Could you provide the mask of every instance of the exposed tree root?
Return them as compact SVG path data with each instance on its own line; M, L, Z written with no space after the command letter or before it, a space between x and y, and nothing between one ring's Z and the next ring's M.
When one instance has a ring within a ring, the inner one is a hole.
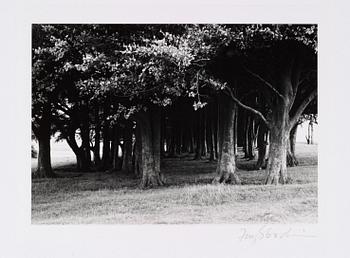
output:
M220 184L218 183L225 184L232 184L241 185L241 181L238 176L234 173L221 172L220 174L213 179L212 183L215 184Z
M140 185L141 188L143 189L155 187L159 186L163 186L165 185L165 181L163 176L161 175L157 175L151 174L153 175L146 174L142 179Z

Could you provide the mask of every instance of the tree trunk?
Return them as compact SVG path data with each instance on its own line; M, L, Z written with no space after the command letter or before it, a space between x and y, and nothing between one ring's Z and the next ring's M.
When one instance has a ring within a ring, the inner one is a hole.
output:
M202 115L202 119L200 127L201 127L201 155L202 157L206 157L207 155L207 147L206 134L207 129L206 127L207 111L205 107L202 111L201 109Z
M142 175L142 143L141 134L140 125L138 125L136 126L135 135L136 140L135 142L133 154L133 167L134 175L137 177L141 177Z
M111 150L110 141L110 133L109 122L107 121L105 121L103 129L103 140L102 159L102 165L103 169L107 169L110 167L111 159L110 154Z
M268 131L266 125L262 123L261 123L259 127L258 134L257 145L258 143L258 158L256 166L259 170L265 167L266 167L265 161L266 159L267 140L267 138L266 140Z
M295 154L295 145L297 132L298 124L297 124L291 129L290 134L290 136L288 140L287 149L287 165L293 167L298 165L298 161Z
M100 127L96 127L95 130L94 148L93 151L94 159L94 164L98 169L101 165L100 148Z
M132 138L133 132L132 134L133 126L132 122L128 121L127 121L124 129L123 142L123 155L122 170L128 173L131 173L132 171Z
M238 108L235 108L235 112L234 127L234 150L235 156L237 156L238 150Z
M243 146L244 158L249 158L248 141L249 141L248 139L249 123L249 113L248 115L246 111L244 114L243 122L244 120L244 128L243 132L244 132Z
M247 152L245 157L251 160L255 158L254 147L254 120L252 116L250 115L249 114L247 118L246 135L246 150Z
M270 136L269 153L269 157L267 165L267 173L266 184L276 184L280 183L284 184L287 183L287 147L289 135L289 110L288 105L281 100L278 100L278 104L276 106L273 110L271 116Z
M94 165L99 169L101 165L100 149L101 131L101 124L99 116L99 110L98 106L95 110L95 128L94 147L93 152L94 160Z
M50 145L50 136L51 132L50 129L51 125L50 120L47 114L44 114L40 122L39 128L36 128L35 133L37 139L39 144L38 161L38 163L36 171L34 175L36 177L45 178L49 178L56 177L55 173L53 171L51 166Z
M37 127L33 125L32 129L39 143L38 164L37 168L33 176L36 177L45 177L49 178L52 177L56 177L56 174L52 171L51 162L50 146L51 130L51 124L50 109L44 109L43 115L39 122L39 126Z
M51 177L55 177L55 175L52 170L51 164L50 153L50 137L40 137L39 139L38 137L39 147L38 160L38 164L37 169L35 175L37 177L43 178L44 177L50 178Z
M137 116L138 121L138 126L140 126L140 133L142 145L142 174L141 187L143 188L159 186L163 185L164 181L160 169L160 111L159 107L151 107L147 112L141 111Z
M194 153L194 136L193 129L193 125L191 122L189 129L189 153Z
M160 154L162 158L165 157L165 151L166 135L166 124L165 113L163 112L161 112L161 140L160 153L162 154Z
M87 171L89 171L91 168L91 161L90 142L90 132L89 127L88 120L86 120L83 123L82 127L81 125L81 134L82 144L80 148L81 150L81 154L83 158L82 161L82 170Z
M111 151L112 155L112 169L115 171L120 171L122 168L122 159L123 158L119 157L119 150L121 134L119 126L116 125L114 128L114 136L113 138ZM124 152L123 150L123 154L124 156Z
M196 124L196 137L195 135L196 143L195 155L194 159L196 160L200 160L202 155L202 138L201 140L202 132L201 122L202 120L202 110L199 110L197 115Z
M236 168L234 148L234 129L235 113L236 105L230 100L225 96L221 96L221 103L228 103L224 106L220 105L219 122L219 154L217 166L216 170L217 176L213 179L213 183L224 183L241 184L240 180L236 174Z
M307 140L307 144L313 144L313 123L311 120L308 125L308 129Z
M215 145L215 136L213 118L214 118L212 109L209 109L209 110L206 123L207 123L207 140L209 152L209 161L213 161L216 160Z

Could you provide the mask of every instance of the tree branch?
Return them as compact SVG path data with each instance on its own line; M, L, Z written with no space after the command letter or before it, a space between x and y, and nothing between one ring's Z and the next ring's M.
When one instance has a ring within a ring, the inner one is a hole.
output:
M233 101L241 107L255 114L265 123L268 128L270 128L270 124L269 123L262 113L253 108L246 105L239 101L234 95L231 88L227 86L225 88L229 93L229 94Z
M245 70L250 74L261 81L262 82L270 89L275 93L284 101L285 101L285 97L276 89L274 88L272 84L271 84L259 75L255 73L248 69L249 68L244 67Z
M293 125L297 122L299 118L302 114L305 109L308 105L317 95L317 88L314 88L305 98L300 104L292 118L290 120L290 126L293 127Z

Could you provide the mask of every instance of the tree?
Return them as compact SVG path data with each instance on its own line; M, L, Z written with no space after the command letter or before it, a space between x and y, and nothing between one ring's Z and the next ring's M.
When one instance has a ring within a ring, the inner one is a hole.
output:
M245 26L243 32L245 35L242 40L237 43L226 52L227 55L238 60L236 66L239 70L241 81L247 80L247 75L256 80L256 87L260 87L259 91L263 93L264 97L264 101L268 106L268 111L264 114L256 108L245 104L237 98L230 87L226 86L226 90L230 95L233 101L243 108L253 113L259 117L261 121L265 123L269 130L270 136L269 157L267 167L267 174L266 183L269 184L287 183L287 156L288 140L290 132L307 106L317 96L317 86L315 78L317 59L316 53L317 29L314 25L307 26L271 25L254 25L250 26ZM245 50L237 53L238 48Z
M213 183L224 183L241 184L240 180L236 174L235 151L234 129L235 113L236 105L226 95L222 95L220 99L219 116L219 134L218 132L219 149L218 164L216 170L217 176L214 178Z
M50 139L53 132L52 123L53 118L57 113L54 108L53 103L57 102L59 91L59 85L61 81L62 70L60 68L66 56L67 50L67 42L58 40L50 34L52 27L48 26L33 25L32 29L33 33L32 42L32 130L39 144L38 163L37 171L35 172L34 176L43 177L54 177L56 176L52 170L50 152Z

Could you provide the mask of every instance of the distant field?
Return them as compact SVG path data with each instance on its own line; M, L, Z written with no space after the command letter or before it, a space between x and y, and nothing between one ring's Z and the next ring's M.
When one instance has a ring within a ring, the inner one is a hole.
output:
M57 173L67 177L54 179L32 179L32 224L61 224L120 223L128 224L161 223L266 223L316 223L318 206L317 195L317 145L309 145L298 143L296 148L300 166L287 169L293 180L293 184L281 186L268 186L262 185L265 175L265 170L252 170L255 161L248 161L238 158L238 174L243 181L243 186L225 185L211 185L210 183L215 173L215 164L207 161L193 161L190 156L173 159L166 159L162 165L167 181L167 186L155 189L141 190L138 187L139 180L124 174L111 174L100 172L89 173L78 176L73 170L64 166L75 161L73 157L63 145L52 146L53 163Z

